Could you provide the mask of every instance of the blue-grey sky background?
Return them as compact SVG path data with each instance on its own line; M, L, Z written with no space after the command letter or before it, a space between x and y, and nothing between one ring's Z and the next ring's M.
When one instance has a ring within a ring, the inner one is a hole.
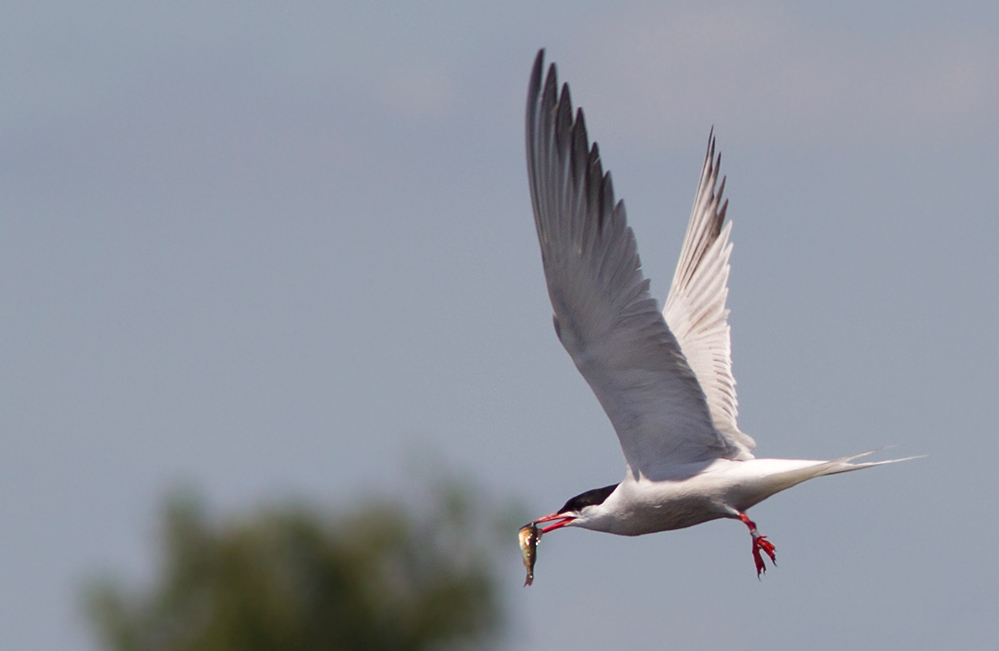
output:
M569 82L628 210L654 294L664 299L682 239L710 127L715 127L734 227L730 306L741 428L758 440L757 456L831 458L891 444L890 456L929 454L927 459L808 483L755 507L752 516L777 547L779 567L757 582L744 526L726 521L632 540L572 529L544 539L534 588L521 591L522 567L512 551L506 580L514 610L509 649L989 649L999 635L999 562L997 558L999 323L999 5L993 2L702 3L391 3L67 2L7 3L0 15L0 649L95 649L77 608L80 582L104 569L139 581L154 571L157 508L171 487L193 483L222 515L292 498L347 507L362 495L400 491L410 451L433 450L496 496L518 499L542 516L583 490L620 480L624 463L608 420L554 336L529 203L523 148L523 110L531 62L541 46Z

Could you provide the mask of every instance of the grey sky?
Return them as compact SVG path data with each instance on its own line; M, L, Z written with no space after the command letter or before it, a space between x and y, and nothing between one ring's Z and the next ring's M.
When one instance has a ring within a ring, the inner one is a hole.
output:
M895 443L895 455L929 454L925 460L814 482L767 501L751 513L778 549L779 567L757 582L743 525L726 521L632 540L570 530L544 539L533 589L520 591L520 563L512 554L509 581L518 617L510 648L885 649L988 648L999 635L999 564L995 556L999 401L999 224L995 196L999 165L999 7L993 3L721 3L505 3L491 9L456 3L70 3L11 3L0 11L0 386L0 649L92 649L73 600L82 578L102 568L149 576L156 507L167 489L187 480L200 486L220 512L293 497L341 505L368 491L398 489L407 450L432 448L497 494L519 497L541 516L579 492L621 479L623 460L608 421L553 334L524 172L523 111L530 64L542 45L570 85L628 210L655 296L668 289L711 125L716 129L735 230L730 304L741 428L758 440L758 456L829 458Z

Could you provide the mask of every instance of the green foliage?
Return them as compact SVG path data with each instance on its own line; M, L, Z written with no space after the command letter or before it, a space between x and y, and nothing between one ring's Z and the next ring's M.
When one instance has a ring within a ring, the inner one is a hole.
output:
M402 504L372 503L340 517L322 516L301 506L269 510L241 520L213 523L197 500L176 498L169 502L163 519L162 566L152 586L127 590L108 580L91 586L86 593L87 614L107 649L117 651L412 651L460 646L489 639L499 625L499 602L486 531L464 490L454 486L433 491L430 507L419 520Z

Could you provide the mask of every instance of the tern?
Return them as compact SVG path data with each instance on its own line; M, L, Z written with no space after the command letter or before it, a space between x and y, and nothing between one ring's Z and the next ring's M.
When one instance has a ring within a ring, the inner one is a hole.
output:
M766 498L809 479L905 460L853 463L868 452L834 460L756 459L752 453L756 442L738 427L727 308L731 222L726 222L727 201L722 201L725 179L719 183L720 154L716 155L712 130L685 238L664 310L660 311L643 275L634 235L627 223L623 200L615 202L610 172L603 172L598 146L589 144L582 108L574 114L568 84L558 87L556 66L552 63L543 81L544 49L536 57L529 87L526 116L527 168L536 227L557 336L606 412L620 441L627 467L621 483L590 490L569 499L559 510L526 526L548 523L539 534L573 526L627 537L683 528L721 518L738 519L749 528L757 577L766 571L762 553L776 563L775 548L745 512Z

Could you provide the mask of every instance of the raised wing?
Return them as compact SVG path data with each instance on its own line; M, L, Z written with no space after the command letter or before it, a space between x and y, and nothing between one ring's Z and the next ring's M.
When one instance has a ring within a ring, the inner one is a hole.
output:
M570 94L566 85L558 96L556 68L552 65L542 88L543 49L535 62L528 95L526 136L528 175L544 270L553 307L556 333L606 411L616 431L632 474L656 477L675 464L743 456L743 450L714 428L704 394L649 291L649 284L642 274L633 231L627 225L623 201L615 204L610 174L603 173L596 143L590 150L581 109L573 122Z
M735 381L731 368L730 327L727 322L726 302L728 291L729 259L732 246L729 242L731 222L724 223L728 202L721 203L725 180L718 185L720 154L715 158L715 141L711 135L698 188L680 257L663 314L689 365L694 372L704 393L714 426L728 440L729 444L741 450L737 458L751 458L755 441L738 429Z

